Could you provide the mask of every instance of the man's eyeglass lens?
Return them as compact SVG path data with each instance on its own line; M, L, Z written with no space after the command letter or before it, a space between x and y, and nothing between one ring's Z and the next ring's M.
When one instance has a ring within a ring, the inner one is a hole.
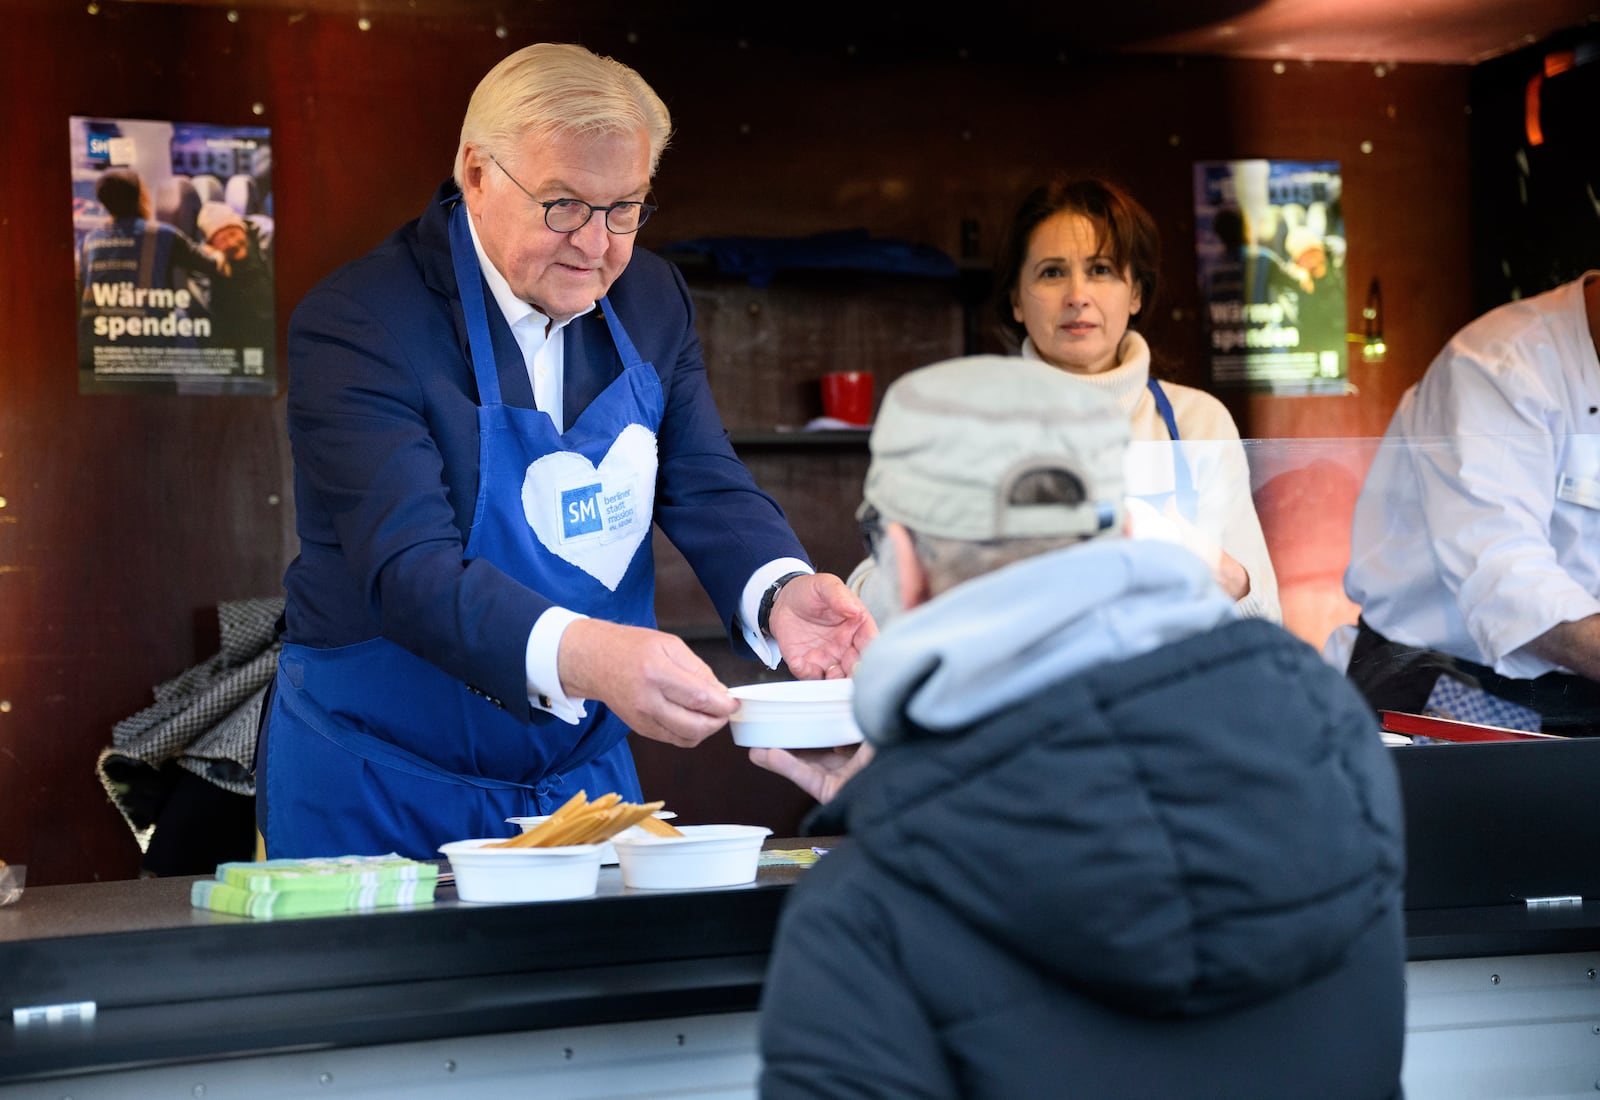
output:
M573 232L583 227L595 213L603 211L607 229L613 233L624 234L638 231L656 207L640 202L624 202L605 207L595 207L581 200L570 199L539 202L544 208L547 227L556 232Z
M596 212L603 212L606 228L612 233L629 234L637 231L657 208L653 204L631 201L615 203L608 206L594 206L581 200L567 198L547 201L539 200L495 157L490 155L490 159L514 185L544 210L545 223L550 230L559 233L570 233L582 228Z

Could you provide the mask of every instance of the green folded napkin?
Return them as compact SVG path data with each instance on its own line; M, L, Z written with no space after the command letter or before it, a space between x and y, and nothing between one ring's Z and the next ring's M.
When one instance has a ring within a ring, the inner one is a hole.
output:
M192 907L256 918L304 916L428 904L433 900L438 874L438 865L393 856L349 857L312 860L275 860L220 864L215 879L196 880L191 889Z
M767 849L760 852L758 858L758 866L809 866L815 863L827 849L811 848L784 850L778 849Z
M438 865L390 855L369 857L355 856L318 859L283 859L243 862L229 862L218 865L216 879L252 891L346 890L397 881L433 884L438 874Z

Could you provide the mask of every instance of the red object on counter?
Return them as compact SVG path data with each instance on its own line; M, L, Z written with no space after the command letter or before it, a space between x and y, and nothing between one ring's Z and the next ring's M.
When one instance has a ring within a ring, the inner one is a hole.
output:
M1465 722L1431 716L1385 710L1380 712L1382 730L1390 732L1439 740L1467 743L1531 740L1566 740L1560 736Z

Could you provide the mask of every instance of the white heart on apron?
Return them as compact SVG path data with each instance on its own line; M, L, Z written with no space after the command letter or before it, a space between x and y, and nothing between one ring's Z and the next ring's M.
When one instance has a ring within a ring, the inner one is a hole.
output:
M614 592L651 528L657 464L656 434L640 424L630 424L621 432L598 467L580 453L565 451L545 455L528 466L522 488L523 511L531 528L546 549L593 577Z

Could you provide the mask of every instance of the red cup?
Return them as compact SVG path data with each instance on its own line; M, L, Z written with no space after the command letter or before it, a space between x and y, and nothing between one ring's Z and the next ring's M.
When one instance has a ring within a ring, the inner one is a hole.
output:
M852 425L868 425L871 421L874 392L874 375L867 371L838 371L824 374L821 378L823 415Z

